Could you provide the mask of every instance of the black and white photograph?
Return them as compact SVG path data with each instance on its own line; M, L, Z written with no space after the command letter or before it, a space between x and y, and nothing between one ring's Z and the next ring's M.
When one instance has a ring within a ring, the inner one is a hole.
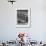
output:
M31 17L30 13L30 9L26 8L21 9L23 8L19 9L18 8L16 13L18 14L16 14L17 16L16 23L17 21L17 27L29 27L30 25L30 15Z
M28 10L17 10L17 24L20 25L18 24L22 25L21 24L23 25L28 24Z

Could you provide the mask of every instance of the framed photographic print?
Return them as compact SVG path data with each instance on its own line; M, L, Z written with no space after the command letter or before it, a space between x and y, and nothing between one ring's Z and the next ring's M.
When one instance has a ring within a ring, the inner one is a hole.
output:
M31 9L27 8L20 8L16 9L16 27L20 28L21 26L21 28L30 27L31 21L31 13L30 15L31 10L30 12Z

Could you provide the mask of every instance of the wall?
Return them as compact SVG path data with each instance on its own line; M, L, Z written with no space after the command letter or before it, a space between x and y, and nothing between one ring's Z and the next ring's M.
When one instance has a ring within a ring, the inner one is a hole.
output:
M45 32L46 28L46 20L45 22L46 18L46 12L45 14L46 10L45 5L45 0L17 0L16 4L15 2L13 6L11 3L7 2L7 0L0 0L0 40L12 40L10 39L14 40L17 36L18 32L25 32L31 34L31 38L34 40L40 41L41 40L46 40L45 34L46 36L46 30ZM15 12L16 8L31 8L31 28L16 28L16 17L15 19L16 15L16 10ZM17 33L17 34L16 35L16 33Z

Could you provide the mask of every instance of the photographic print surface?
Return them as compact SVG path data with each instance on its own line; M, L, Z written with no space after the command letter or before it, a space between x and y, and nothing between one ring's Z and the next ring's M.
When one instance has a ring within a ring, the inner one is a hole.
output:
M30 25L30 15L31 17L30 13L30 9L26 8L20 8L16 10L16 14L17 12L16 17L16 26L19 27L29 27Z
M17 10L17 24L20 25L27 25L28 23L28 10Z

